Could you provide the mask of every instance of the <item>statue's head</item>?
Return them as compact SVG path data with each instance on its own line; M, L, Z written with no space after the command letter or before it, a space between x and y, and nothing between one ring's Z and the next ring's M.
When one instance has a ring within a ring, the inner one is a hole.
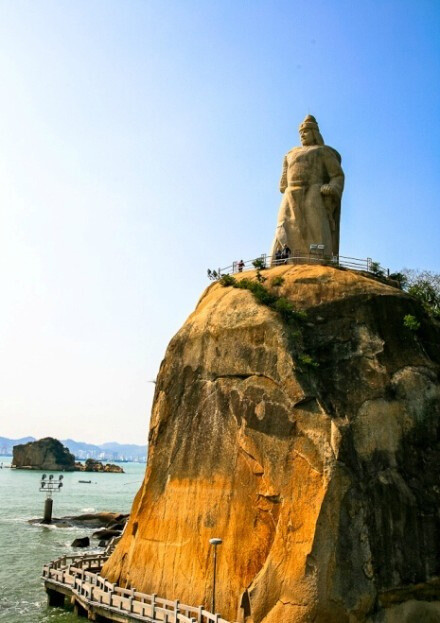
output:
M324 141L320 133L318 124L314 116L308 115L304 120L299 127L300 138L303 146L320 145L324 145Z

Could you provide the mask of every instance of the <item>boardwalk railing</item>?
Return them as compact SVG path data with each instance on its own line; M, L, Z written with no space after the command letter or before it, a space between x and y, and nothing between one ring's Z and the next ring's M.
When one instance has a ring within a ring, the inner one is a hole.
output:
M134 588L121 588L98 574L108 557L105 553L98 555L72 556L64 556L43 566L43 577L48 593L59 590L63 595L72 595L83 609L89 611L104 611L106 618L120 620L121 615L137 621L168 623L229 623L219 615L207 611L202 605L196 607L182 604L177 600L171 600L152 594L141 593Z
M378 270L386 275L389 271L380 267L377 262L373 262L371 258L364 259L338 255L329 257L324 256L320 253L311 253L308 255L294 255L287 258L276 258L272 256L264 254L256 258L242 262L237 261L227 267L218 269L218 274L224 275L249 270L255 270L254 262L258 262L262 268L267 268L280 265L315 264L344 267L349 269L374 273Z

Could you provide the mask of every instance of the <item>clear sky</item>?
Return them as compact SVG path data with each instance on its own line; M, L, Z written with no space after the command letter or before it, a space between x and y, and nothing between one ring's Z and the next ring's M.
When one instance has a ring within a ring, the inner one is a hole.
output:
M369 256L394 270L406 267L440 270L440 121L440 2L436 0L263 0L0 0L0 436L50 435L94 442L111 441L145 443L155 377L168 342L190 313L207 282L205 269L229 265L234 259L250 259L270 249L281 195L278 186L283 154L298 143L297 127L307 113L315 114L326 142L340 151L347 181L342 206L341 254L363 258Z

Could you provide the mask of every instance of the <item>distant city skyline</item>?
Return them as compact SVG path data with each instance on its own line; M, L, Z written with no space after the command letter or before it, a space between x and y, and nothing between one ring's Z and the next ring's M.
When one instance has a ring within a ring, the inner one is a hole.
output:
M440 103L440 4L433 0L368 0L361 2L313 0L307 3L287 1L242 3L183 0L118 1L4 0L0 5L0 67L2 74L0 105L0 285L3 299L0 308L0 435L12 438L28 436L84 439L93 444L110 437L122 443L147 443L149 417L157 373L168 342L192 311L208 282L205 271L268 252L273 238L280 199L278 186L283 155L299 142L297 127L309 112L317 118L325 142L340 152L346 179L341 216L341 255L370 257L395 271L407 267L440 271L439 239Z

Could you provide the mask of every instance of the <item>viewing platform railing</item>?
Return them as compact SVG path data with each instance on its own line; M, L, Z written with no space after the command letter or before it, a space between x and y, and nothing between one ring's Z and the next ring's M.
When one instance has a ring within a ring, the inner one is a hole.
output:
M49 600L49 605L63 605L65 595L71 596L77 608L87 613L94 620L95 615L104 616L106 620L121 621L121 615L125 616L124 620L142 621L146 623L156 622L165 623L229 623L218 613L211 613L202 605L196 607L180 603L179 600L171 600L152 594L142 593L133 588L122 588L98 574L109 556L105 554L78 556L64 556L45 565L42 574Z
M218 269L218 275L230 274L250 270L255 270L254 262L258 262L261 268L268 268L276 266L306 264L315 264L341 267L353 270L368 272L383 276L389 276L389 270L379 266L379 264L370 258L363 259L340 255L328 257L318 253L311 253L308 255L292 255L286 258L278 258L265 254L260 255L259 257L244 261L237 261L226 267Z

